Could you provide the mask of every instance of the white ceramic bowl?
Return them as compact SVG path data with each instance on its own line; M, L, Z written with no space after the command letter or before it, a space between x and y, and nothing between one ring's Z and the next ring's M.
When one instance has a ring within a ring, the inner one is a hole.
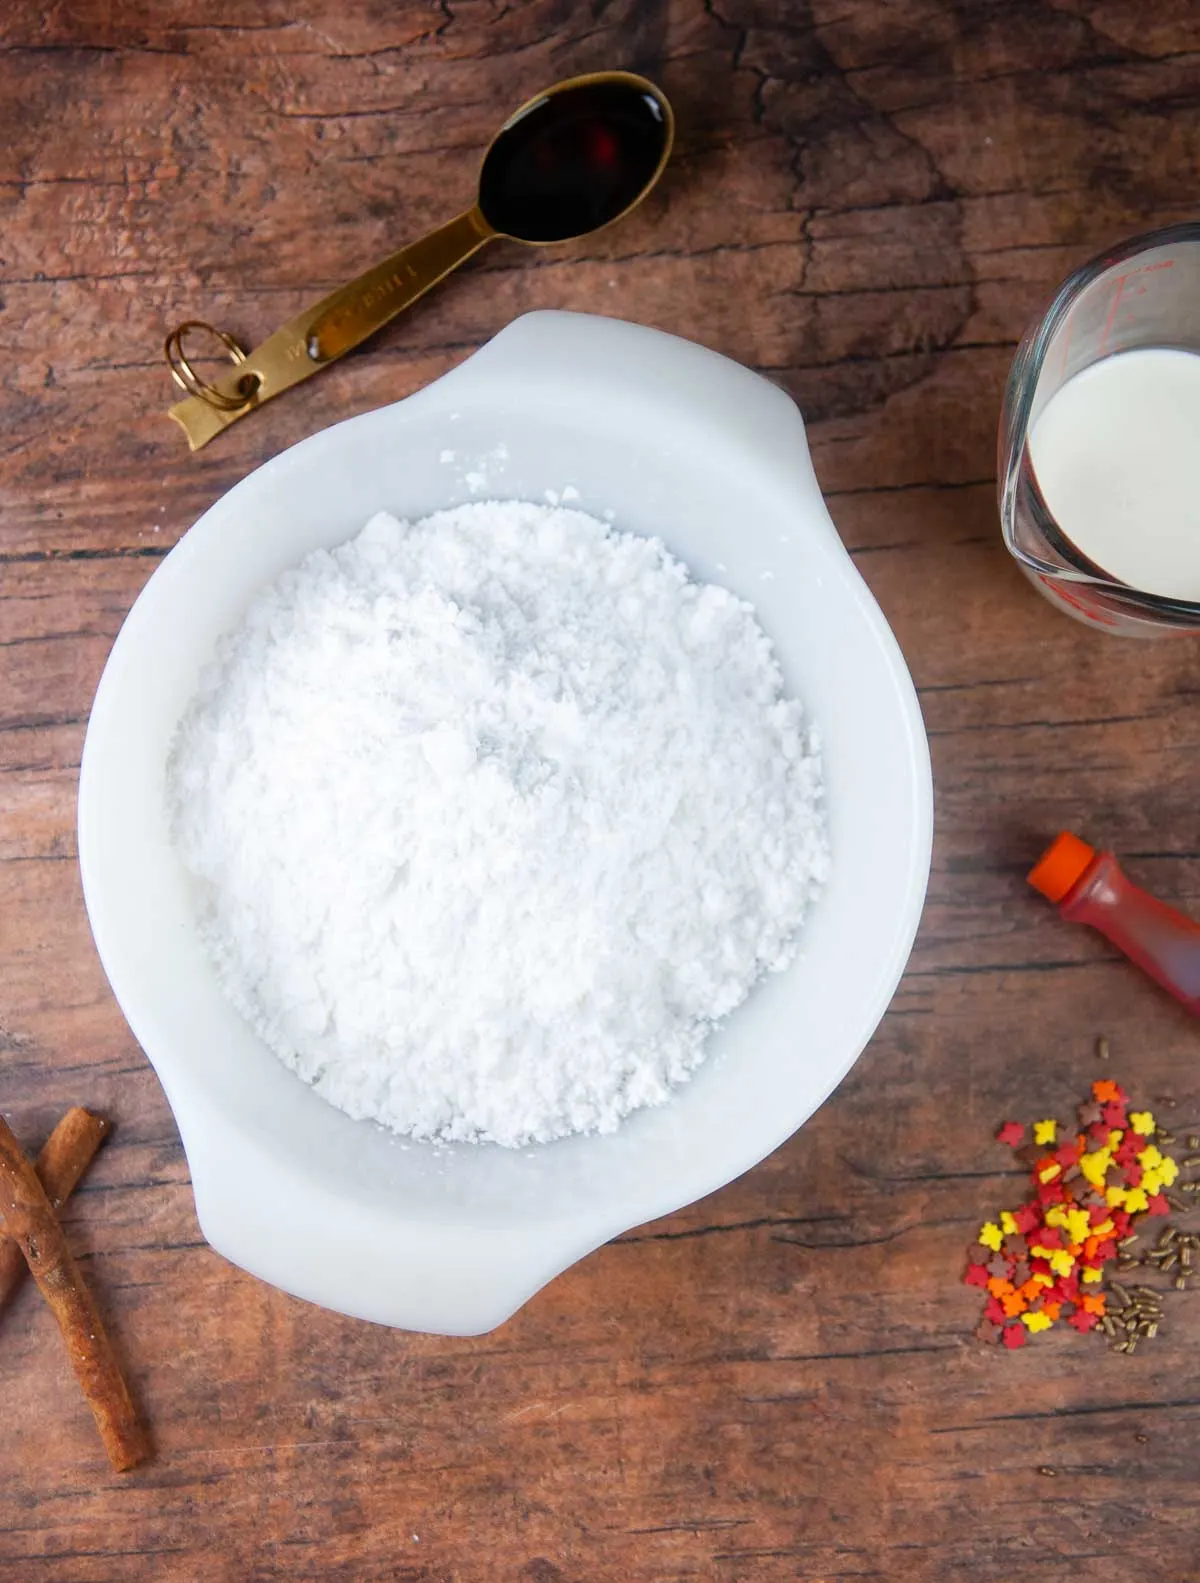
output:
M834 532L812 472L802 420L792 401L764 379L696 345L640 327L599 317L539 312L516 321L460 367L414 397L321 431L252 473L207 511L156 571L126 619L103 674L88 727L79 790L79 851L86 902L99 954L122 1010L165 1087L189 1158L200 1226L215 1249L264 1280L337 1311L411 1329L470 1335L497 1326L555 1274L617 1233L697 1199L744 1172L797 1129L846 1074L884 1013L911 949L928 879L932 795L927 745L914 690L894 638ZM216 640L264 584L315 547L347 539L380 507L409 518L474 497L541 498L571 485L582 507L639 533L660 535L700 578L721 581L756 604L792 687L808 704L823 736L834 871L791 968L764 981L712 1040L709 1060L668 1105L633 1115L615 1135L578 1137L526 1150L414 1144L335 1111L275 1059L226 1002L198 940L189 879L167 840L163 773L171 736Z

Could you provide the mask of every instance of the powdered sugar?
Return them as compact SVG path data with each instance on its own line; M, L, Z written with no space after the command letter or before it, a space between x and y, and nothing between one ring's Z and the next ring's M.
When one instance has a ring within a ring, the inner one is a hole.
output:
M827 867L819 757L798 702L782 698L778 665L750 607L722 588L695 584L659 542L619 533L578 511L524 503L475 502L407 526L382 513L339 549L316 552L264 592L221 646L181 724L168 771L168 795L178 850L198 880L205 933L225 991L270 1047L335 1106L417 1137L527 1143L584 1130L610 1130L634 1107L662 1102L700 1061L709 1029L737 1005L763 970L784 966Z

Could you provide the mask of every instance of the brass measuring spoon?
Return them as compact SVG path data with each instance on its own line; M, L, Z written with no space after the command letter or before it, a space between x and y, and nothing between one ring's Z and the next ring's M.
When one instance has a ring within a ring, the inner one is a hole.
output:
M476 202L468 211L396 253L292 319L248 354L223 332L195 319L181 324L167 337L164 349L174 380L188 397L169 409L195 451L251 410L323 368L370 336L490 241L499 237L541 247L587 235L621 218L641 201L660 177L672 148L675 121L669 102L658 86L632 72L610 71L566 79L525 103L506 121L488 147L481 168ZM183 340L189 331L201 330L219 340L235 367L209 384L196 373L184 351Z

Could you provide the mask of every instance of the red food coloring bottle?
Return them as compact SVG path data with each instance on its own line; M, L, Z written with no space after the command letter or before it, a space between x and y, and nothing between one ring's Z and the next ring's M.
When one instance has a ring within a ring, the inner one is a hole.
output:
M1063 917L1095 928L1195 1015L1200 1017L1200 923L1154 897L1128 879L1111 852L1098 852L1074 835L1065 832L1060 834L1027 877L1030 884L1056 906Z

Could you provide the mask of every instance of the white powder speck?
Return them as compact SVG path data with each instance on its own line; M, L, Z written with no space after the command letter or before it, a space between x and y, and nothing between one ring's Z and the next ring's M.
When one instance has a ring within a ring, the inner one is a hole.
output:
M779 667L751 608L721 587L696 584L659 542L616 532L580 512L518 502L474 502L406 526L380 513L348 544L314 553L264 591L221 645L181 723L167 777L174 838L198 885L204 934L226 993L270 1047L335 1106L419 1138L530 1144L581 1130L611 1130L632 1108L662 1102L701 1060L708 1031L740 1002L761 973L791 960L798 928L827 871L819 757L799 702L782 697Z
M472 493L479 493L485 486L487 482L486 474L477 470L470 470L464 476L468 487Z
M580 499L579 491L572 485L568 484L563 489L561 493L560 499L562 503L574 502Z
M449 464L454 462L456 455L455 451L451 449L442 449L439 454L439 462L442 464Z

